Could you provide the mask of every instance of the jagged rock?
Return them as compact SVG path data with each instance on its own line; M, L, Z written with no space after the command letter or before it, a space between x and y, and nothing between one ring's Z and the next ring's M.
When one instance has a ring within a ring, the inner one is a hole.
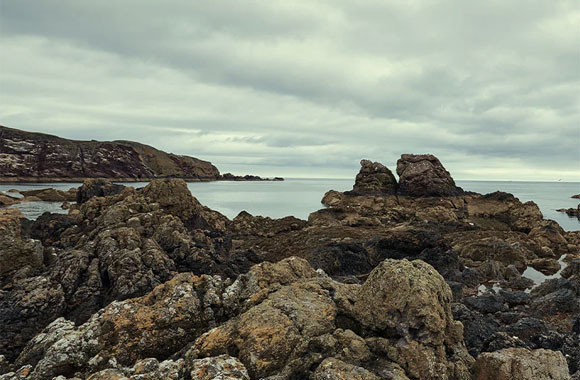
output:
M566 268L563 269L561 273L562 277L568 279L579 279L580 281L580 258L578 258L573 260L567 264Z
M559 352L541 349L532 351L522 348L509 348L494 352L480 354L476 360L474 379L479 380L509 380L513 379L530 380L569 380L570 377L564 356Z
M146 296L121 302L114 302L94 315L84 324L72 329L70 325L61 320L57 320L35 339L42 339L46 344L33 340L20 357L18 363L30 361L30 353L42 346L42 354L33 355L41 358L36 365L32 374L32 380L50 378L58 375L71 376L77 371L95 371L107 368L112 361L121 365L130 366L138 359L150 357L164 358L179 350L186 344L211 326L221 316L219 295L222 294L224 285L219 279L206 276L199 277L189 274L179 274L165 284L159 286Z
M17 356L21 348L43 327L62 314L66 306L63 289L60 285L42 276L36 276L17 281L10 287L0 290L0 351L11 361Z
M114 184L108 180L102 179L86 179L83 183L78 189L75 200L78 204L82 204L94 197L100 197L114 195L118 194L126 187L119 184Z
M458 303L454 303L452 306L453 317L462 323L464 328L464 340L470 354L475 357L483 350L487 339L500 329L501 325L492 315L483 315L479 312L468 309L465 305Z
M397 162L397 172L399 179L398 193L413 196L435 196L442 197L459 195L463 193L462 189L456 186L454 181L449 173L445 169L439 160L434 155L421 155L403 154Z
M15 275L18 278L34 275L42 267L43 261L43 248L40 242L32 239L22 239L20 221L23 217L19 210L15 209L0 209L0 285L10 282Z
M463 303L472 309L477 310L478 312L486 314L493 313L500 311L505 311L507 307L505 300L502 296L493 294L480 295L482 296L464 298Z
M390 170L379 162L372 162L368 160L361 160L360 164L361 168L356 178L352 191L346 193L353 195L381 195L396 194L397 182L394 176Z

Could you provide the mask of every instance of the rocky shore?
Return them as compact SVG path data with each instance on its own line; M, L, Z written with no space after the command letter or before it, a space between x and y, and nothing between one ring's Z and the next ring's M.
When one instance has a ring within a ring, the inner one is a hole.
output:
M76 192L76 200L66 215L46 214L34 221L24 219L16 209L0 209L0 379L110 380L115 379L267 379L271 380L326 379L462 380L467 379L580 379L580 232L565 232L555 221L545 220L534 202L521 203L514 195L498 192L484 195L462 191L437 158L431 155L403 155L396 165L399 182L385 165L363 160L351 192L328 191L321 200L325 207L304 220L291 217L273 219L242 212L233 221L197 202L182 179L158 179L141 189L116 185L100 180L88 180ZM555 277L540 284L525 276L531 270Z

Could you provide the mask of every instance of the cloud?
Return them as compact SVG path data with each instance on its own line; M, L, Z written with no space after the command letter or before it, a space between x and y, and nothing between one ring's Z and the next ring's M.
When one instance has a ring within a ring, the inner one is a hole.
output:
M300 174L353 176L362 157L382 161L393 169L400 153L436 153L457 179L580 180L580 32L580 9L574 1L546 1L532 0L469 2L457 0L369 1L361 4L348 1L234 2L139 1L103 2L0 0L0 122L9 126L81 139L132 139L166 150L211 160L224 171L253 168L252 172L264 175Z

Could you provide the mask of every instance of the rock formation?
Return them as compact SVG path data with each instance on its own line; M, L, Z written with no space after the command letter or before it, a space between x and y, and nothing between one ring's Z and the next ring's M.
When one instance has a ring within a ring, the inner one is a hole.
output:
M544 220L537 206L504 193L480 194L460 192L436 159L405 159L409 167L427 165L427 181L409 175L401 179L414 194L402 193L385 166L364 160L352 192L329 191L322 200L326 208L312 213L307 221L291 217L276 219L240 213L233 221L197 202L182 179L156 179L144 188L118 187L104 181L87 180L77 192L80 202L71 206L68 215L45 214L34 221L26 220L14 209L0 209L0 379L169 379L180 380L217 378L286 380L295 379L438 379L567 378L580 375L580 233L563 231L554 221ZM526 277L530 267L548 274L562 268L555 277L540 284ZM434 195L444 189L453 195Z
M450 196L459 195L463 192L462 189L456 186L454 181L450 175L435 156L427 154L421 155L403 154L397 162L397 173L399 177L399 193L414 196Z
M397 183L395 177L389 169L383 165L377 162L372 162L368 160L360 160L361 167L360 171L356 177L353 189L350 193L354 195L382 195L395 194L397 186Z

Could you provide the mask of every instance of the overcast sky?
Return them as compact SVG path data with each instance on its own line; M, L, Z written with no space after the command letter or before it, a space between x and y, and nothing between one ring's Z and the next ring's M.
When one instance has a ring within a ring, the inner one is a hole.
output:
M226 1L128 0L103 2L71 0L0 0L0 125L80 139L126 139L139 141L173 153L190 155L212 161L223 172L292 176L353 177L361 157L381 161L393 170L401 153L434 153L456 179L549 180L580 180L580 6L577 0L498 0L478 1L452 0L360 1Z

